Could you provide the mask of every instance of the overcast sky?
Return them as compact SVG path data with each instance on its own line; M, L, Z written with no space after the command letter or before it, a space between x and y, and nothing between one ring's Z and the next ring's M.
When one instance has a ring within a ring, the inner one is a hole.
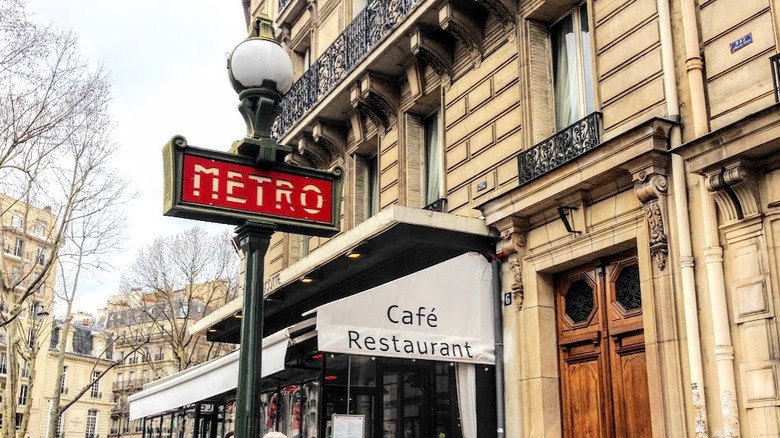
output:
M87 284L79 293L75 309L92 312L105 305L107 296L118 292L121 273L135 258L137 251L157 237L176 234L189 227L200 225L215 233L232 227L162 217L162 146L175 134L185 135L190 145L226 151L234 140L243 137L245 127L237 108L237 97L227 79L225 55L247 36L240 0L135 0L123 2L100 0L28 0L29 10L37 21L73 31L79 38L81 53L87 58L103 66L111 78L113 99L111 105L119 148L117 155L119 166L131 180L132 188L140 194L128 207L129 239L126 250L114 258L115 271L86 279Z

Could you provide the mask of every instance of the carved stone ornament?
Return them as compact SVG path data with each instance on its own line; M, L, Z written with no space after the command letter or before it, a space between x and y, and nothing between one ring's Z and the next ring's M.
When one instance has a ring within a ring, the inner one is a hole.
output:
M660 270L665 270L668 253L668 240L665 228L665 211L664 207L665 197L668 187L667 179L664 175L656 174L645 175L644 173L640 173L640 181L635 184L635 192L642 203L648 226L650 251Z
M513 292L513 296L518 310L522 309L524 298L524 291L522 273L522 266L520 257L516 256L509 259L510 269L513 276L513 281L511 288Z
M482 46L484 22L486 13L485 9L476 3L459 0L449 0L443 5L439 11L439 24L442 29L451 33L467 47L471 60L475 67L479 66L482 60L483 54L483 46Z

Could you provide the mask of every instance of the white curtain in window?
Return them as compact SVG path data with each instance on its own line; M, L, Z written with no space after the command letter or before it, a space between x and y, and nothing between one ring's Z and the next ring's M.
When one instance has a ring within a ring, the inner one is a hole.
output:
M456 363L456 383L459 409L463 438L477 438L476 390L476 370L474 364L462 363Z
M555 108L556 132L576 122L580 114L578 85L577 76L578 72L577 61L577 51L572 23L572 17L570 14L550 29L551 33L553 57L553 80Z
M441 167L442 163L440 141L438 112L425 120L425 168L426 183L425 186L425 203L426 205L438 200L441 194Z

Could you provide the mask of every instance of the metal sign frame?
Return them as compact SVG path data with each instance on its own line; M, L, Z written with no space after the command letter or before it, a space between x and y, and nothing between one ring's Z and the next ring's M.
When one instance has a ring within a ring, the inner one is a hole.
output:
M343 169L337 166L328 171L299 167L276 162L257 162L251 157L190 146L183 136L175 136L163 147L164 187L164 203L163 214L169 216L234 225L240 225L248 221L263 224L273 225L279 231L324 237L330 237L340 232L341 201ZM261 172L270 173L329 182L331 186L331 192L322 196L331 196L330 221L318 221L244 210L183 200L185 179L184 174L184 156L207 160L224 165L233 165L251 169Z

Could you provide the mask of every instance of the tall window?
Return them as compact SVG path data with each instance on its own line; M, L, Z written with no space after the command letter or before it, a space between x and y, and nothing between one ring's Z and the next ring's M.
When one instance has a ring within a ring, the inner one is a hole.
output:
M101 375L101 371L93 371L92 375L91 396L93 398L100 398L101 396L99 388L99 380Z
M30 364L28 360L24 360L21 375L22 378L29 378L30 374Z
M26 405L27 401L28 393L28 386L26 385L20 385L20 389L19 393L18 404L19 406L23 406Z
M29 329L28 332L27 344L29 348L33 348L36 342L36 338L35 333L33 329Z
M64 437L63 427L65 415L63 411L57 419L57 422L55 426L55 436L56 438L60 438Z
M12 218L12 227L17 229L21 229L22 227L23 221L23 217L21 213L13 213Z
M89 409L86 423L85 438L96 438L96 429L98 414L97 410Z
M68 367L64 365L62 372L62 380L60 390L61 394L67 394L67 371Z
M553 84L556 132L574 123L595 110L595 104L593 92L593 75L592 70L590 36L588 22L587 5L583 3L576 7L572 11L551 27L550 31L552 50Z
M0 352L0 374L7 374L7 354L6 352L2 352L1 354Z
M38 247L37 251L36 260L37 264L41 266L45 264L46 255L45 253L45 249L42 247Z
M423 186L425 190L425 205L432 203L440 198L442 186L442 171L441 173L442 160L439 117L439 113L437 112L425 119L424 125L425 168L424 173L425 181Z
M21 239L16 239L13 254L14 255L18 257L22 257L23 253L24 241Z
M370 217L379 212L379 172L378 155L374 155L374 156L366 160L367 164L368 179L367 183L367 198L368 216Z
M34 232L35 235L39 236L43 236L45 232L45 227L46 229L45 223L41 220L36 220L33 232Z

